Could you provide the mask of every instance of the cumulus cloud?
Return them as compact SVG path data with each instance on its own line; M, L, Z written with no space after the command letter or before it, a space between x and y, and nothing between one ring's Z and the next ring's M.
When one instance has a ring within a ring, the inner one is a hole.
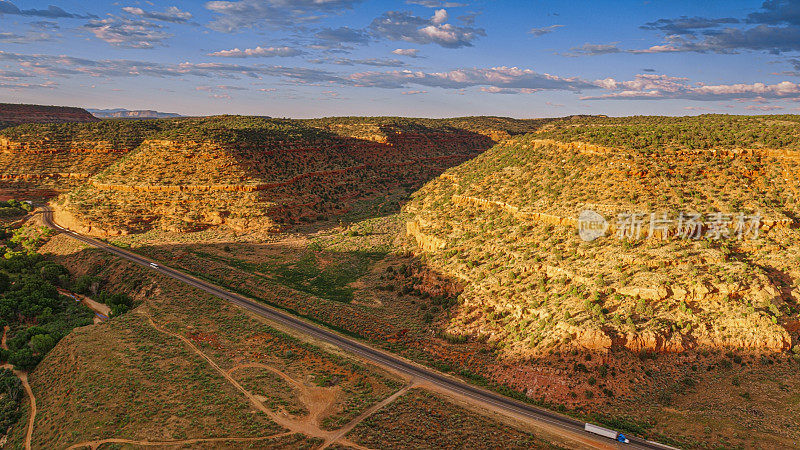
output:
M227 33L237 32L247 28L258 28L262 26L283 27L294 27L301 23L313 22L330 15L340 13L345 10L350 9L363 0L255 0L221 1L216 0L205 3L205 8L217 15L209 25L211 29Z
M469 26L461 26L447 23L449 17L446 9L435 10L434 16L427 19L416 16L408 12L389 11L373 20L369 28L373 35L377 37L395 41L402 41L420 44L436 44L447 48L472 47L472 42L480 36L485 36L485 30Z
M595 84L575 77L571 78L564 78L548 74L539 73L529 69L522 69L514 67L496 67L487 69L475 68L454 70L447 72L435 72L431 73L407 70L383 72L364 72L351 75L350 80L357 86L362 86L388 88L404 88L410 85L416 85L449 89L461 89L471 87L483 87L491 90L487 92L507 93L516 92L531 92L535 90L568 90L573 91L598 88Z
M178 23L185 23L193 17L191 13L183 11L173 5L162 12L150 11L146 11L138 7L123 7L122 10L130 14L138 16L144 19L149 19L167 22Z
M22 10L10 1L0 0L0 16L5 14L12 15L39 17L54 19L63 18L77 18L82 19L97 18L97 16L89 14L83 15L67 12L59 7L51 5L46 9L30 9Z
M786 81L770 85L764 83L708 85L701 83L690 83L687 78L677 77L672 77L665 75L641 74L629 81L618 81L612 78L596 81L597 86L614 92L597 96L590 96L580 97L584 100L613 99L638 100L681 99L689 100L708 101L761 98L766 99L800 99L800 84Z
M354 29L349 27L340 27L335 29L331 28L325 28L316 33L315 36L319 39L336 43L348 43L363 44L369 42L370 38L368 33L363 30Z
M250 57L289 57L301 55L304 52L290 47L266 47L256 46L258 47L242 49L236 48L228 50L222 50L215 52L209 53L208 56L219 57L235 57L239 58Z
M563 25L550 25L550 26L538 28L532 28L527 32L537 37L554 32L559 28L565 27Z
M415 58L419 56L418 55L419 50L411 48L407 49L403 49L399 48L392 51L393 54L403 56Z
M105 19L91 20L82 28L92 33L97 38L115 46L132 48L149 49L163 44L163 40L174 36L166 31L163 26L144 20L122 18L122 17L111 16Z

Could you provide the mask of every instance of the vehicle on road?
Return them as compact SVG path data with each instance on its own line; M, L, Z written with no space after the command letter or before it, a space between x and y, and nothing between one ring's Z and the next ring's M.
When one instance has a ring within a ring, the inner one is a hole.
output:
M150 267L157 270L158 268L159 270L159 265L155 263L150 263Z
M602 427L593 424L587 423L585 425L585 431L612 439L622 443L629 443L629 441L624 434Z

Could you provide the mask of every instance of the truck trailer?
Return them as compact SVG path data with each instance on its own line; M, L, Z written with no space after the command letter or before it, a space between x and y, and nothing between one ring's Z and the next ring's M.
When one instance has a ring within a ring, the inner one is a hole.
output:
M625 436L625 435L613 430L598 426L590 423L585 423L585 431L612 439L622 443L629 443L629 440Z

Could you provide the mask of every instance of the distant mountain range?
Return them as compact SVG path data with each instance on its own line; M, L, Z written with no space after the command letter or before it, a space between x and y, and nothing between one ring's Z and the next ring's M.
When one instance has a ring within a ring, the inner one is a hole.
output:
M95 117L103 119L113 118L136 119L144 119L167 118L182 117L181 114L160 112L152 110L130 110L119 108L115 109L86 109Z

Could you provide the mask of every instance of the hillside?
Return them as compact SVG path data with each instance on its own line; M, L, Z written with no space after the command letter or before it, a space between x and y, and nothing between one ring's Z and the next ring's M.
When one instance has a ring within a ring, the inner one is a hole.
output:
M0 129L26 123L57 123L80 122L93 122L99 120L82 108L72 107L19 104L4 103L0 103Z
M60 220L77 228L99 234L123 234L155 228L171 231L186 231L217 227L238 231L273 230L293 224L325 220L350 210L358 201L411 192L449 167L478 155L499 139L541 126L542 121L521 121L501 118L429 119L380 118L337 118L306 120L282 120L257 117L222 116L210 118L176 119L135 122L121 120L79 125L20 126L6 130L0 140L3 162L8 169L3 178L14 181L36 181L73 180L68 186L76 188L61 199Z
M797 150L799 125L796 118L728 118L711 116L665 120L661 118L581 118L551 123L542 132L508 140L463 165L449 170L416 193L404 210L411 215L406 227L412 249L424 256L432 268L462 281L466 286L458 312L447 327L452 334L486 337L508 354L539 355L570 349L600 351L623 347L633 351L679 352L713 348L776 352L785 351L797 344L800 247L798 241L800 154ZM606 235L588 243L578 236L579 212L593 209L611 223ZM675 234L680 212L702 214L704 239L694 240ZM758 239L736 239L737 215L760 216ZM641 232L620 238L617 234L629 230L618 214L639 213ZM650 232L651 212L674 220L666 236L657 228ZM723 228L714 239L709 217L718 211L728 215ZM742 135L735 139L727 136L733 129Z
M57 235L46 242L41 252L71 268L61 279L75 286L88 279L88 289L108 289L129 295L138 303L136 309L97 324L79 327L58 342L27 378L36 401L33 432L26 437L28 402L22 400L13 418L24 418L12 425L4 445L9 448L24 448L28 439L30 448L127 448L132 447L185 448L320 448L324 444L336 448L359 448L375 441L375 427L387 427L395 437L384 448L405 448L408 435L420 439L441 439L446 430L453 439L511 444L510 448L558 448L544 441L538 429L500 421L478 408L465 409L451 398L425 391L414 382L302 337L289 335L263 320L206 293L159 274ZM419 424L441 420L442 416L459 425L457 430L421 429ZM70 302L75 310L84 307Z
M13 182L22 182L36 185L66 189L88 178L111 164L123 155L134 149L148 136L158 132L170 125L168 121L157 122L153 121L140 122L118 120L87 123L43 124L28 124L17 126L0 131L0 164L4 169L0 179L13 186Z

